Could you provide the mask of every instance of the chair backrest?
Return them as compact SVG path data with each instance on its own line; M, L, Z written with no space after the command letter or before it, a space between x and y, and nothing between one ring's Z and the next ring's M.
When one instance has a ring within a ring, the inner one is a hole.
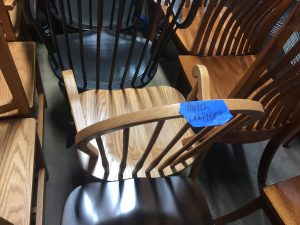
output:
M161 10L161 0L156 3L151 1L142 0L138 1L129 0L119 1L115 0L111 1L102 0L85 2L80 0L73 0L73 5L69 5L70 0L58 1L45 0L45 6L47 15L41 15L40 11L36 11L36 17L33 19L48 48L51 61L51 65L56 75L61 79L61 70L72 69L76 78L77 86L82 89L116 89L128 87L142 87L152 80L155 74L158 66L159 59L172 36L179 24L177 20L183 7L185 0L183 0L174 16L172 14L175 1L168 8L168 12L162 21ZM53 16L51 4L55 4L58 17ZM200 0L193 1L194 11L197 10ZM84 21L83 16L89 11L91 14L88 19ZM70 24L76 24L76 29L70 27ZM70 12L75 10L78 13L70 15ZM30 4L30 0L24 1ZM35 8L26 6L30 9ZM71 11L67 8L72 7ZM193 18L189 17L189 21Z
M254 63L249 69L229 96L229 98L246 98L261 102L264 107L266 114L265 118L256 123L253 128L257 130L274 130L282 128L284 125L288 124L290 119L299 107L300 95L300 81L299 77L300 67L300 26L300 12L299 8L295 15L287 20L287 25L282 28L258 57ZM300 5L298 1L298 8Z
M30 115L30 108L22 82L19 75L6 40L4 33L0 25L0 88L0 97L1 100L0 105L0 114L8 112L17 109L19 115Z
M212 0L208 1L205 1L199 11L198 23L193 23L194 28L186 28L189 29L194 29L195 33L190 41L191 41L191 54L210 55L229 55L256 54L261 50L263 42L265 41L272 28L276 23L280 17L292 2L291 0L255 0L251 1L245 0L234 0L230 1L224 0Z
M189 123L184 120L179 112L180 104L168 105L150 109L135 112L108 119L94 124L78 132L76 136L76 147L86 153L91 152L90 145L93 141L99 150L99 156L103 166L97 168L97 177L110 180L114 180L132 177L154 177L165 176L177 173L192 164L197 156L203 153L207 152L208 148L222 136L233 129L238 128L246 124L250 124L259 119L264 115L263 109L260 103L251 100L227 99L225 102L233 117L230 121L223 125L219 126L204 127L192 138L185 142L186 136L190 137L192 131ZM179 124L178 131L174 137L170 135L170 129L175 129L174 123ZM148 132L148 138L143 144L144 134L143 128ZM134 138L132 135L138 135Z

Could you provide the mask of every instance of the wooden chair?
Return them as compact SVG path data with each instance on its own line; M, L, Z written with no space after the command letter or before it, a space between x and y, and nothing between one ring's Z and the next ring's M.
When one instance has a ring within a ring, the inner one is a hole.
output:
M202 55L231 55L256 54L260 52L262 45L266 40L268 35L277 21L283 13L293 1L289 0L278 0L250 1L244 0L234 1L218 0L206 1L202 0L196 16L192 23L187 27L179 27L176 32L174 39L181 54ZM191 9L191 4L186 4L182 12L181 18L186 18L186 13Z
M292 123L283 131L270 140L263 153L259 163L259 167L257 176L258 178L260 191L261 195L242 207L234 211L215 220L215 224L219 225L231 222L248 215L259 209L263 209L266 214L272 223L273 224L300 224L300 217L299 219L300 210L299 202L300 196L300 176L293 177L275 184L269 185L265 183L270 165L274 156L282 144L285 143L291 134L298 130L298 128L300 121L300 117L295 116Z
M45 163L43 159L43 154L36 133L36 121L30 117L25 119L10 120L0 121L0 170L1 168L0 181L1 190L0 199L1 204L0 211L0 225L33 225L33 218L35 218L35 225L43 225L44 197L44 191L46 175ZM33 216L35 210L35 216Z
M114 90L110 91L104 90L91 90L78 94L75 80L71 69L63 72L64 79L71 109L77 132L81 133L77 135L77 142L80 143L83 151L78 152L79 158L83 168L97 178L113 180L119 177L128 178L134 176L141 176L156 177L163 173L169 175L180 171L192 164L193 160L187 160L176 168L161 170L175 159L167 161L165 157L161 160L165 155L168 157L176 152L176 150L183 151L190 148L195 150L189 150L187 155L195 153L198 145L192 147L201 136L208 134L201 145L209 146L214 136L219 134L217 130L222 128L204 129L193 139L188 142L181 143L186 138L194 134L189 125L183 120L178 112L179 108L179 103L185 101L182 95L176 90L170 87L152 87L140 89L134 89ZM246 106L244 101L233 103L230 100L226 102L231 110L231 103L238 108ZM238 122L241 118L237 118L228 124L229 127ZM137 166L135 168L134 163L141 157ZM94 138L99 133L95 141L88 142ZM121 173L118 172L119 165L121 163ZM151 164L151 160L156 159L155 163ZM122 151L125 155L122 159ZM158 164L160 169L155 168ZM249 102L249 106L253 103ZM165 149L163 153L161 149ZM141 126L134 126L141 124Z
M207 205L198 186L188 178L180 177L164 177L178 172L192 163L195 157L201 157L206 154L207 147L217 139L230 130L238 127L245 123L252 123L263 115L263 110L257 102L236 99L225 101L230 111L234 116L228 123L220 126L204 127L197 135L195 139L183 145L181 141L190 126L181 118L182 116L179 112L179 104L165 105L132 112L113 117L93 124L79 131L76 137L76 145L80 150L89 151L92 138L96 139L101 157L102 166L96 167L104 180L80 186L70 194L65 205L61 224L100 224L168 224L173 225L214 224ZM147 93L146 89L134 89L112 92L123 92L129 99L134 97L127 94L133 91L142 94ZM181 128L178 133L173 132L180 124ZM167 89L166 87L156 87L157 91ZM105 93L114 99L115 93ZM161 94L158 99L169 98ZM71 103L75 100L75 96L70 99ZM164 176L163 178L149 178ZM136 177L133 179L126 179L130 177ZM148 136L148 141L143 140ZM138 95L143 99L144 95ZM148 89L150 95L152 90Z
M0 83L1 87L0 92L0 118L34 117L34 104L35 90L37 91L38 99L37 120L38 118L38 132L41 144L42 144L43 140L44 109L46 106L45 94L39 72L39 68L36 61L36 47L34 42L6 42L5 36L1 27L0 28Z
M271 42L264 49L261 54L252 57L256 59L253 64L247 68L250 56L219 56L207 57L187 56L199 61L200 66L194 68L194 74L198 75L201 85L198 87L202 95L198 95L198 99L210 99L235 98L250 99L260 101L263 105L266 111L266 115L264 119L251 126L246 127L240 130L230 132L222 138L221 142L230 143L242 143L257 142L275 137L279 133L284 130L297 110L297 105L299 101L299 92L298 79L299 65L298 58L299 39L292 37L300 35L294 30L299 31L299 11L295 14L297 9L295 8L286 22L287 26L284 25ZM196 94L188 96L190 99L197 98ZM195 82L195 78L190 76L192 83Z
M130 11L126 14L126 9L131 6L132 0L118 1L105 1L106 3L112 2L111 16L116 19L112 20L108 27L104 23L105 9L103 1L97 1L97 9L96 18L98 18L97 22L93 21L91 28L87 31L83 19L83 2L80 0L76 0L78 25L75 31L69 29L70 17L66 12L66 8L68 4L69 0L59 1L58 14L61 15L59 21L52 16L50 3L54 1L46 0L45 5L47 15L43 15L38 11L26 16L31 23L35 25L42 38L47 46L50 58L50 64L57 77L62 80L62 70L72 69L76 78L78 87L83 90L92 89L117 89L129 87L140 87L144 86L151 81L155 74L157 69L159 60L172 35L175 31L177 26L176 20L180 13L171 19L171 12L167 14L162 22L160 11L160 1L154 5L149 21L145 23L140 19L146 6L149 1L137 1L134 10ZM31 5L32 1L24 0L28 10L23 10L27 12L36 7ZM62 25L62 31L56 28L57 23ZM196 0L193 4L196 7L200 0ZM174 4L169 6L170 11ZM126 23L122 22L126 17ZM115 20L116 26L112 25Z

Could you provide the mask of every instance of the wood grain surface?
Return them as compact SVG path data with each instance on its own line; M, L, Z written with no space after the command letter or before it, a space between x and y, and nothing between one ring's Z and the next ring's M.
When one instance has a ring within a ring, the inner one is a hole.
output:
M218 130L212 130L210 135L210 129L200 134L204 137L201 144L197 145L196 142L200 136L192 139L185 147L181 141L195 134L186 124L186 120L179 113L179 102L185 102L184 98L175 88L162 86L139 89L109 90L91 90L78 94L72 71L68 70L63 72L64 79L74 119L78 133L76 139L76 143L80 149L87 153L79 152L79 157L84 168L98 178L112 180L120 179L119 167L121 172L121 178L129 178L134 176L143 177L160 177L163 169L163 175L170 175L176 173L189 166L194 160L194 155L200 151L198 150L204 148L216 139L220 132L225 132L232 128L234 123L223 130L223 126ZM240 111L235 113L247 113L252 110L257 111L260 119L263 114L263 109L259 103L243 102L236 100L233 101L227 100L231 110L237 108L241 110L243 105L246 107L247 111ZM97 163L91 171L89 163L91 148L87 145L93 145L98 152L99 158ZM193 155L187 154L179 159L183 160L175 166L170 166L170 160L178 152L184 152L190 149ZM152 164L157 158L161 159L161 164ZM212 137L212 139L207 141L208 137ZM155 169L147 170L156 167ZM124 164L126 161L126 168Z
M20 119L22 120L0 121L0 169L1 173L0 178L0 217L4 218L15 225L29 225L30 223L31 204L32 200L33 176L35 152L35 119Z
M218 55L230 55L257 54L260 50L262 45L271 29L281 15L289 5L291 1L275 0L266 0L257 2L241 0L237 1L229 1L223 0L221 1L214 0L207 1L199 8L196 16L190 26L186 28L176 30L175 39L180 51L184 54L188 54L205 56ZM189 11L191 5L187 4L182 12L182 16L181 20L184 21ZM166 13L166 6L163 6L163 12Z
M80 95L81 103L86 124L88 126L100 121L117 116L145 109L150 109L154 107L177 103L185 101L184 97L176 90L170 87L150 87L152 88L118 90L112 91L87 91ZM152 123L134 127L130 131L128 149L127 164L130 164L131 159L134 163L142 155L155 129L156 123ZM111 179L115 179L118 175L119 164L122 159L122 154L120 153L114 154L114 152L121 150L120 146L122 146L122 130L103 136L103 141L105 150L110 162L114 161L111 165ZM151 159L158 155L161 151L179 131L185 123L185 119L177 119L175 120L166 121L161 131L161 134L166 134L158 137L150 153L149 157L145 163L145 167L149 165ZM97 177L103 177L103 173L101 161L100 159L95 168L93 175ZM131 177L131 172L132 172L128 166L124 172L124 178ZM183 137L187 137L194 134L190 129ZM171 149L178 149L181 145L180 141ZM152 176L161 176L157 173L153 173ZM138 175L143 176L143 170ZM115 175L112 171L116 171ZM190 159L189 164L192 162Z
M197 80L192 73L194 65L204 65L208 71L209 75L210 90L211 98L214 99L223 98L227 98L233 89L238 83L239 81L255 60L256 56L252 55L238 56L216 56L206 57L190 56L180 55L179 58L182 68L191 87L195 87Z
M9 42L8 45L10 52L18 74L3 74L0 69L0 83L1 87L0 92L0 101L1 105L11 102L13 100L12 97L11 91L18 92L17 86L13 86L9 87L5 79L11 79L12 76L19 76L20 79L25 92L29 107L31 108L33 107L35 84L35 60L36 54L35 50L36 48L35 43L31 42ZM13 115L17 113L15 110L11 112L0 115L0 117Z
M263 196L276 212L280 218L282 223L288 225L293 225L300 224L300 176L295 177L275 184L264 188L263 191Z

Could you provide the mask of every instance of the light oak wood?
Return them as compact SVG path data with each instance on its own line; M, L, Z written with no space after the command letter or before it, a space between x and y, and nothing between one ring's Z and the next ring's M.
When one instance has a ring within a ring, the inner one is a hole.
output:
M162 175L171 175L189 166L194 160L194 156L197 155L199 149L211 144L215 139L202 141L202 146L195 145L195 151L191 151L192 155L185 159L170 167L166 168L171 162L166 160L177 152L178 149L183 152L193 149L193 146L200 137L195 138L189 142L187 146L182 146L182 140L194 134L192 130L186 127L186 122L179 113L179 103L185 101L182 95L176 90L170 87L152 87L140 89L136 89L114 90L110 91L102 90L91 90L78 94L74 77L71 70L63 72L64 79L69 99L76 128L80 128L76 137L76 142L80 150L79 155L84 168L88 170L89 166L88 164L89 156L95 154L91 146L97 149L99 157L98 162L90 172L95 176L103 179L114 180L122 178L127 178L136 176L141 177L158 177ZM233 114L245 114L251 116L251 121L256 120L263 115L263 110L260 105L254 102L225 100ZM218 135L228 129L222 128L214 130L207 130L213 137ZM231 128L238 125L236 122L233 127L231 124ZM83 127L85 123L87 127ZM209 137L208 133L204 133Z
M32 199L33 179L35 151L35 125L36 123L34 119L23 119L21 120L4 121L0 122L0 168L1 172L0 179L0 185L1 189L0 196L0 216L15 225L30 225Z
M35 53L36 45L32 42L14 42L6 43L2 32L0 46L1 44L1 51L0 56L1 60L0 67L0 83L1 87L0 92L0 107L1 117L16 115L14 114L28 115L30 114L30 110L33 106L34 97L35 75L35 65L36 51ZM2 111L1 107L4 107L6 104L9 110L5 109L5 107Z
M235 86L237 85L241 78L253 63L257 57L255 55L237 56L216 56L206 57L190 56L180 55L179 58L181 66L190 86L194 87L197 81L197 79L193 73L193 67L196 65L205 66L209 74L210 97L213 99L223 98L227 98ZM208 86L204 85L202 86L205 88Z
M256 142L272 138L282 130L289 124L289 119L295 110L295 106L299 100L298 77L296 76L299 66L291 63L299 51L299 40L295 39L295 45L290 52L282 56L282 50L285 43L293 32L288 24L296 22L294 16L299 6L298 2L281 28L281 29L259 55L235 56L208 56L204 57L188 56L180 56L180 61L190 84L194 89L197 79L193 75L192 70L194 63L206 67L208 71L210 95L211 99L228 98L247 98L261 102L265 108L266 112L266 117L262 120L251 126L245 127L240 130L235 130L229 133L222 138L222 142L239 143ZM203 87L197 87L200 92ZM200 71L199 76L203 76ZM203 73L206 77L208 73ZM282 73L279 77L278 73Z
M275 184L264 188L263 191L263 196L272 210L275 210L280 219L282 224L292 225L293 224L300 224L300 176L295 177Z
M45 168L41 168L38 172L37 197L37 208L36 217L36 221L35 225L43 225L44 223L44 216L43 218L44 212L44 202L45 188L46 172Z
M207 2L203 1L201 6L198 10L197 14L190 26L186 28L176 30L175 41L181 53L185 54L202 55L228 55L255 54L259 52L268 34L281 15L292 1L276 0L253 1L241 0L239 1L214 0ZM191 6L188 2L182 12L182 20L186 18ZM167 13L165 4L162 8L163 14Z

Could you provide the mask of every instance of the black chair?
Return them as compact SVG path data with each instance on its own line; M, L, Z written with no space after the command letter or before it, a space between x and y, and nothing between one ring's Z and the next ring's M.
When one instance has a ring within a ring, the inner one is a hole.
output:
M117 89L129 87L142 87L151 81L157 70L159 59L176 29L187 27L193 19L200 4L200 0L193 1L193 6L183 22L179 17L186 0L174 1L168 6L167 14L163 16L161 9L161 0L155 2L151 0L136 0L112 1L108 0L90 1L72 0L72 6L69 0L58 1L54 0L43 1L45 9L41 10L37 5L40 1L24 0L26 18L28 22L33 23L48 49L51 67L58 78L62 78L61 70L72 69L75 75L78 88L83 90L90 89ZM87 11L92 14L87 16Z

